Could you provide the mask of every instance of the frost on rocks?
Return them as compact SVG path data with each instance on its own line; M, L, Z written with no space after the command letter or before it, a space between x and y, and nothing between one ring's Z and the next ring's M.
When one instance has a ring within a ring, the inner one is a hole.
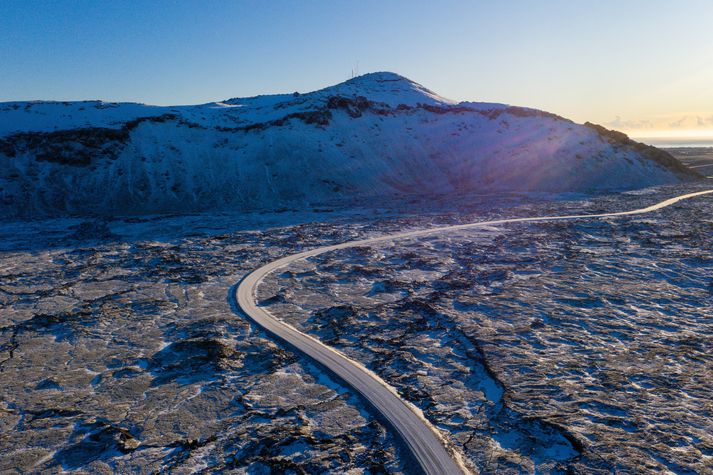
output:
M711 253L711 198L703 198L650 215L615 219L511 225L337 251L311 258L270 277L259 290L261 297L272 313L367 365L418 407L461 448L474 467L485 473L706 473L711 470L712 422L707 409L710 399L713 275ZM576 203L590 211L632 209L665 196L650 192ZM518 210L531 215L568 214L570 203L539 204Z
M1 222L0 236L0 473L26 473L74 470L87 472L254 473L409 473L409 459L395 437L357 396L306 359L280 346L229 306L227 290L249 271L278 258L304 249L405 230L507 217L629 210L702 188L705 184L654 188L625 194L573 199L571 195L500 194L404 203L399 207L346 212L323 208L304 212L205 214L104 219L73 218ZM371 368L422 411L466 457L469 464L483 473L662 473L707 473L712 452L710 405L712 283L710 197L700 197L653 214L617 219L501 226L333 252L280 270L259 287L259 302L277 315Z
M275 344L232 311L226 299L228 288L254 267L271 258L270 253L287 253L292 245L316 240L322 228L297 226L268 231L248 231L226 234L210 231L195 237L196 226L189 226L194 237L140 240L122 238L140 226L145 234L173 225L180 229L187 218L103 221L98 229L110 228L112 237L101 234L92 238L76 232L94 225L77 226L73 220L26 223L22 230L11 224L0 225L4 250L0 258L0 473L57 472L63 470L106 473L151 472L190 473L282 473L293 469L300 473L373 473L373 468L400 474L403 466L392 436L349 391L332 381L305 360ZM344 232L331 226L323 230L339 240Z

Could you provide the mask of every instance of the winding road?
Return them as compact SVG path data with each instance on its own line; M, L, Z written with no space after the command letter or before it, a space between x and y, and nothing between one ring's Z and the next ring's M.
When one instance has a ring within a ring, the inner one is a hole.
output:
M395 240L480 227L513 223L564 220L606 218L650 213L672 205L680 201L712 193L713 189L678 196L648 207L624 212L503 219L404 232L342 243L318 248L284 257L256 269L231 288L229 299L252 320L272 335L285 342L330 370L361 395L381 414L398 433L424 472L429 475L452 475L460 473L469 473L458 452L451 448L436 428L425 418L420 410L400 397L396 390L363 365L280 320L263 307L258 306L256 299L257 287L267 275L294 262L331 251Z

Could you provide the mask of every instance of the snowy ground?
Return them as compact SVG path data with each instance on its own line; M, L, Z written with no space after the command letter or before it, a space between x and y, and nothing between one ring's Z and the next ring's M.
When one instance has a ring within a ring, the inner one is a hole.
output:
M274 276L261 289L262 302L274 312L370 366L418 406L462 448L472 464L484 472L645 472L706 473L713 459L710 383L713 298L712 198L702 197L666 209L657 214L612 220L515 225L326 254ZM392 436L356 398L303 359L273 343L228 308L227 289L254 267L296 250L405 229L497 217L627 210L707 186L711 183L668 187L590 199L573 196L520 195L421 205L421 213L322 211L248 216L208 215L137 218L100 223L60 220L0 224L0 471L10 473L65 469L186 473L224 469L238 473L350 471L355 473L409 470Z
M231 312L226 290L248 271L270 258L288 252L296 242L316 241L320 228L298 226L276 230L144 241L106 238L102 242L61 239L61 221L28 225L23 239L50 240L30 249L5 251L0 261L0 372L0 473L69 469L92 471L188 473L228 468L251 469L253 473L279 472L296 464L311 473L327 469L366 469L375 464L398 473L400 465L390 434L348 394L310 365L272 343ZM112 228L130 233L139 228L150 234L158 222L182 228L188 218L170 218L138 223L111 223ZM330 225L331 239L344 239L347 232ZM17 237L5 243L17 248ZM65 226L64 235L78 232Z
M499 472L574 470L581 473L642 472L702 473L711 468L713 422L708 411L711 370L710 339L713 334L713 251L710 240L712 199L704 198L655 215L621 219L518 225L329 253L284 271L265 284L262 297L271 311L374 369L445 429L480 469ZM592 201L588 211L632 209L664 196L654 192ZM541 205L532 208L532 215L559 214L562 203L544 213Z

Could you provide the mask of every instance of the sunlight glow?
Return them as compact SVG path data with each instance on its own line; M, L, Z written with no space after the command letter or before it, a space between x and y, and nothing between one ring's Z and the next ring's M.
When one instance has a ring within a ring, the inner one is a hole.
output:
M662 138L681 139L690 138L694 139L699 138L713 138L713 129L675 129L653 130L640 129L630 130L622 130L633 138Z

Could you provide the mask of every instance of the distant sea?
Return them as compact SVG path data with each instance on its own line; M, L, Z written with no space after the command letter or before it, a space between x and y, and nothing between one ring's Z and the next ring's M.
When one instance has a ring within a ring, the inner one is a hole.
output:
M689 147L693 148L708 147L713 147L713 138L691 138L687 139L681 138L672 138L658 137L654 138L640 137L632 137L632 139L652 146L663 148L668 148Z

